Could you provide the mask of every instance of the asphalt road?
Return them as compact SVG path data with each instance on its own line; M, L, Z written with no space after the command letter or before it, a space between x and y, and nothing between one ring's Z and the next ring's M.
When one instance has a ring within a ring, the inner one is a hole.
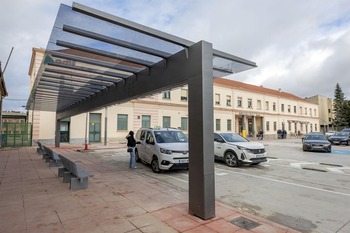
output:
M215 185L216 199L242 211L262 217L302 232L343 233L350 233L350 146L333 146L332 153L306 152L301 151L301 139L287 140L263 141L268 153L268 162L255 166L234 168L228 167L223 163L219 162L215 163ZM176 171L154 174L149 166L142 164L137 164L138 168L135 171L187 190L188 186L188 171ZM105 159L128 163L128 156L124 149L119 151L111 151L102 153Z

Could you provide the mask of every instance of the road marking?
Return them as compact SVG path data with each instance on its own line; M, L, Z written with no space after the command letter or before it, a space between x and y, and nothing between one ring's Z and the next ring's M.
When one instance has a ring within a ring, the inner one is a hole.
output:
M271 178L263 177L255 175L238 172L233 171L229 171L225 170L227 172L235 173L238 174L252 177L265 180L272 181L285 184L291 185L304 188L330 193L339 195L346 196L350 197L350 194L346 193L339 192L328 190L323 189L310 186L298 184L290 182L273 179ZM221 168L216 168L219 169ZM223 170L225 169L220 169Z
M219 173L221 172L215 172L215 175L219 176L223 176L228 175L228 173L224 172Z
M328 167L325 169L329 169L328 170L333 172L336 173L340 174L344 174L346 173L341 170L350 169L350 167L336 167L338 168L332 167Z
M300 165L314 165L319 163L312 163L304 162L302 163L290 163L291 166L297 168L302 169L302 166Z

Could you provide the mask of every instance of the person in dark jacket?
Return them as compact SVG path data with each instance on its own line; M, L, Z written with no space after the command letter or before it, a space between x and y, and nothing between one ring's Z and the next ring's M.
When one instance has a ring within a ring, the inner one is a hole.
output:
M127 136L126 135L128 151L130 152L130 158L129 167L133 169L136 168L135 163L135 151L136 141L134 137L134 132L132 131L131 130Z

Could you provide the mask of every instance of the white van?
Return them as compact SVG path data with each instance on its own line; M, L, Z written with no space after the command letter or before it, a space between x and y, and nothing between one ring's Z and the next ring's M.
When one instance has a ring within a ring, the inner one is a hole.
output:
M157 129L147 128L142 128L137 131L135 139L136 139L136 145L135 152L136 162L143 162L151 165L153 172L158 173L163 170L184 169L188 169L189 158L188 147L188 139L186 135L180 130L171 128L161 128Z

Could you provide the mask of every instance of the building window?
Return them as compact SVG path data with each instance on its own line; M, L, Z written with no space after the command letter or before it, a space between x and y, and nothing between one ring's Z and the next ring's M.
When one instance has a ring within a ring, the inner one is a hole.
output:
M288 113L291 113L291 105L288 105L288 110L287 108Z
M331 109L328 109L328 113L331 113Z
M276 104L277 103L273 102L273 111L276 111Z
M226 97L226 104L227 106L231 106L231 97L232 96L228 95Z
M268 112L269 108L269 101L265 101L265 110L267 110Z
M317 112L315 108L314 111L314 116L317 116Z
M294 111L295 115L297 112L297 108L298 107L294 106Z
M312 110L313 109L309 108L310 116L312 116Z
M315 130L317 133L317 124L315 124Z
M143 128L150 128L151 116L149 115L142 115L142 124L141 124Z
M188 90L186 89L181 89L181 100L183 101L187 101L188 99Z
M227 131L231 131L232 129L232 123L231 119L227 119Z
M274 131L277 131L277 122L273 122L273 127Z
M284 112L284 104L281 104L281 112Z
M117 117L117 130L127 130L128 122L128 115L126 114L118 114Z
M257 109L260 110L261 110L261 100L257 100Z
M291 131L291 122L288 122L288 130Z
M171 117L169 116L163 116L163 128L170 128L171 126L170 127L171 123L170 124L171 121Z
M171 98L170 91L164 91L162 94L163 99L170 99Z
M221 120L220 119L216 119L216 130L219 131L221 130L220 124L221 126Z
M188 129L188 121L187 117L181 117L181 129L187 131Z
M252 108L252 99L248 99L248 108Z
M215 94L215 105L220 105L220 94Z
M302 107L300 107L300 111L299 114L302 115Z
M305 115L307 115L307 108L305 108Z
M266 121L266 131L270 131L270 126L269 121Z
M240 97L238 97L237 102L237 107L242 107L242 98Z

